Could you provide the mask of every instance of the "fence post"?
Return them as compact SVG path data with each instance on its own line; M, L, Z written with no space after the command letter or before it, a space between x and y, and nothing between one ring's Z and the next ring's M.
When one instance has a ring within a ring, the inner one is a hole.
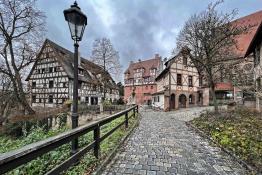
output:
M94 130L94 141L95 139L94 154L95 156L98 160L100 153L100 126L98 125Z
M138 114L138 104L136 107L136 111Z
M125 115L125 128L128 128L128 112L126 112Z

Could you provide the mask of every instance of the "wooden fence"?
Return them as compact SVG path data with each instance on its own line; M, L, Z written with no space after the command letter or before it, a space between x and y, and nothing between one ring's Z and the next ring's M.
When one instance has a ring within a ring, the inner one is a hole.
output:
M88 133L93 131L93 141L89 144L79 149L75 152L66 160L47 173L47 174L52 175L56 175L68 169L72 165L78 162L80 158L88 152L93 149L95 157L99 159L100 149L100 143L108 137L124 124L127 129L128 125L128 121L130 117L135 116L138 111L138 106L136 105L108 117L102 119L102 120L89 123L80 127L71 130L38 142L30 144L17 150L5 153L0 155L0 174L5 173L35 159L40 156L53 150L69 142L77 140L81 136ZM113 121L119 118L125 114L125 120L118 125L110 131L102 136L100 134L100 127ZM128 116L128 112L134 111L132 116Z

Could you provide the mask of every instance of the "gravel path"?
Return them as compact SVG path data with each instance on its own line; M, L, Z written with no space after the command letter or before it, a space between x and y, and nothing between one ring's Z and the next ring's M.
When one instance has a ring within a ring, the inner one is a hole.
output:
M116 156L108 166L103 174L139 174L146 175L185 174L189 175L194 174L207 174L214 175L218 174L223 175L243 175L247 174L243 168L229 156L216 147L212 146L204 139L199 136L192 130L186 126L185 121L191 120L195 117L199 116L199 113L208 108L192 108L171 112L156 112L149 110L142 112L142 119L139 126Z

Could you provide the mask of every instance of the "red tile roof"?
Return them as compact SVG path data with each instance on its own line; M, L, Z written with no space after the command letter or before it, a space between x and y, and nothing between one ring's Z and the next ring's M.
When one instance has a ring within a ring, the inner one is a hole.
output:
M233 91L233 85L230 83L226 83L222 82L220 83L216 83L215 88L216 91L222 90Z
M143 77L147 77L150 76L150 69L155 68L158 70L161 63L161 57L157 54L156 53L155 58L146 60L142 60L134 63L135 62L130 62L128 69L123 73L128 74L128 78L133 78L134 76L134 70L141 68L144 68L145 70L144 75L143 73Z
M234 55L237 57L244 57L250 44L252 41L258 29L258 28L262 22L262 10L260 11L259 11L244 17L242 17L232 22L232 24L241 27L247 27L249 28L248 31L240 35L235 38L237 42L237 46L234 48L233 49Z

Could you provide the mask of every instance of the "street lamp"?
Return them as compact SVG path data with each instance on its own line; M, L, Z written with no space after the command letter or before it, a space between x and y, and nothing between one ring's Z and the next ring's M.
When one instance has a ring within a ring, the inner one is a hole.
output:
M81 12L81 9L80 9L75 1L73 5L72 4L70 9L64 10L64 15L65 19L68 23L72 39L74 40L74 46L75 50L74 55L74 78L73 93L72 114L71 118L72 122L72 129L77 127L78 125L78 50L79 44L78 46L78 41L81 41L85 28L87 24L87 18L85 14ZM72 153L76 153L78 146L78 139L74 139L72 142Z

